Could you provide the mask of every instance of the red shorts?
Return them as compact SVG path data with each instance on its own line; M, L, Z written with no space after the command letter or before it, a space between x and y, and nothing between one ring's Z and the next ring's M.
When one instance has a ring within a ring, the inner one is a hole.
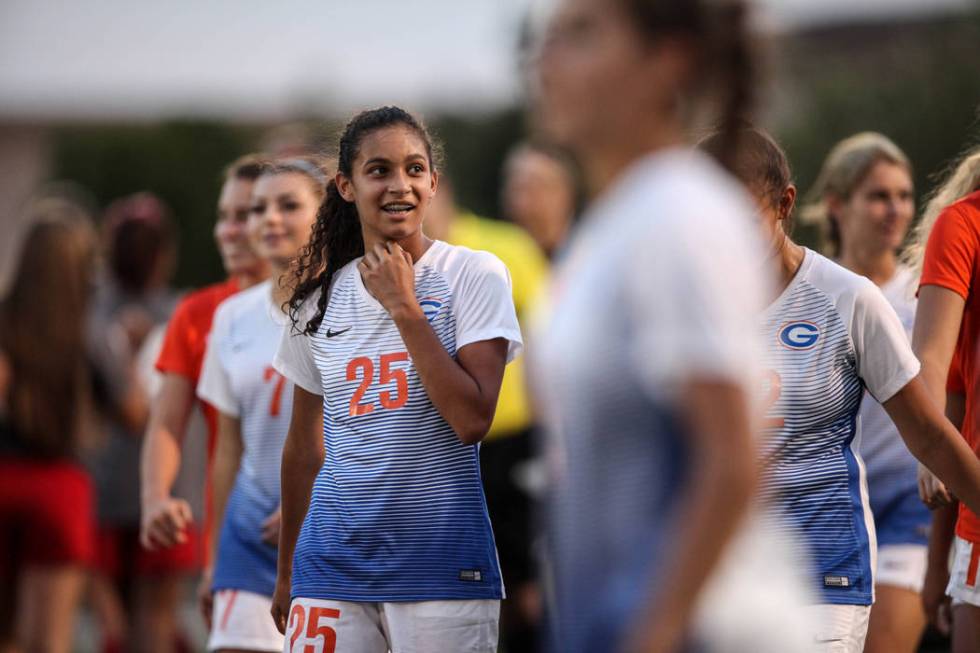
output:
M151 551L143 548L139 540L139 528L119 527L99 527L97 535L97 568L105 574L113 578L120 578L132 575L143 577L198 572L202 565L202 539L197 530L192 527L187 531L188 537L187 541L172 548L163 548Z
M37 461L18 459L0 459L0 571L7 571L6 567L11 564L16 568L29 565L50 566L73 564L89 565L94 559L94 492L90 476L78 465L69 461Z

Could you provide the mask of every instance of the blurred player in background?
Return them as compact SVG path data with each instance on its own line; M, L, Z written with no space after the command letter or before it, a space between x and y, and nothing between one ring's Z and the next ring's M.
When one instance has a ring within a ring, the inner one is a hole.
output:
M844 267L875 282L894 309L909 340L915 316L915 294L917 282L909 268L899 263L898 254L915 213L912 168L905 154L891 141L879 133L863 132L839 142L829 153L811 193L815 201L801 211L802 219L827 227L831 255ZM868 653L911 653L916 650L926 624L920 596L925 575L930 514L919 498L916 478L917 462L909 452L889 416L872 395L864 397L860 410L861 433L860 454L866 466L868 491L878 546L875 574L875 595L865 648Z
M253 186L248 231L255 254L268 263L272 278L226 299L216 311L197 390L199 398L218 410L218 435L212 470L213 516L209 541L212 551L205 580L211 579L213 602L209 650L234 651L282 651L283 639L269 615L275 582L280 513L280 465L292 401L292 386L271 366L287 317L282 308L289 298L290 265L309 240L329 175L318 161L308 157L282 160L267 165Z
M548 323L534 337L532 381L547 436L545 446L549 478L548 573L555 590L553 651L672 651L702 645L707 650L793 651L807 642L796 613L803 594L794 580L789 555L773 556L774 537L727 553L748 516L755 480L755 449L751 419L758 348L756 324L764 299L762 255L749 198L709 157L684 146L685 128L708 88L720 90L727 160L737 153L736 124L751 102L753 65L743 4L658 0L562 0L547 29L538 61L538 118L547 135L572 151L583 170L592 201L553 275ZM726 575L727 588L713 582Z
M501 639L508 652L536 651L536 635L541 609L541 601L532 562L531 512L530 479L526 478L532 458L531 419L522 356L506 367L493 422L480 447L481 474L505 583L510 597L501 604ZM513 301L522 327L526 324L546 277L547 263L533 240L523 229L507 222L480 217L457 206L451 184L445 174L439 178L439 189L427 212L424 228L428 236L456 245L490 252L502 260L511 275Z
M185 500L171 495L181 463L181 447L189 417L196 404L195 392L214 311L222 301L236 292L262 281L268 274L268 265L253 252L245 230L249 214L252 188L265 163L262 158L251 155L235 161L226 171L218 203L214 235L228 280L191 293L179 303L168 325L162 350L156 365L163 376L160 390L152 405L141 458L141 539L147 550L167 549L192 542L202 529L195 524L190 506ZM209 430L208 456L213 452L217 418L214 408L202 403ZM172 636L161 634L155 641L164 643L174 641ZM205 597L210 595L210 585L203 588ZM205 615L210 620L210 609Z
M521 338L506 267L493 255L428 239L421 226L438 183L437 161L428 132L415 117L396 107L383 107L354 116L340 140L338 172L331 183L308 250L299 262L296 291L290 301L294 326L285 331L275 367L295 384L292 418L282 460L282 517L277 583L272 611L278 628L287 635L287 651L299 651L319 640L335 642L337 651L424 653L436 651L496 652L502 583L491 526L480 481L478 445L491 427L506 363L520 352Z
M168 286L176 263L176 237L169 209L156 196L145 192L118 199L106 208L103 226L107 271L99 282L92 312L92 335L99 340L95 349L106 353L99 358L103 369L117 367L108 376L127 380L126 391L137 390L140 398L140 418L135 425L109 419L105 441L85 456L96 485L98 529L97 568L91 591L92 605L103 630L103 651L154 650L142 634L175 637L172 620L177 606L179 580L199 568L199 551L192 544L170 551L148 552L139 545L139 452L148 409L147 392L135 370L136 358L149 333L168 319L176 302L176 293ZM171 650L172 640L164 650Z
M874 283L793 242L789 235L796 194L786 156L768 134L753 128L741 129L742 150L734 169L756 197L770 251L779 264L780 292L761 318L767 345L763 389L765 406L762 498L775 508L787 527L801 532L815 561L811 577L819 602L811 608L817 651L863 651L874 588L876 546L863 463L857 450L861 435L858 412L866 389L885 408L911 452L957 487L972 505L980 504L980 463L929 397L901 322ZM706 138L701 147L720 156L724 152L721 135Z
M0 649L67 653L71 648L74 620L90 566L95 560L94 484L79 461L82 440L93 435L92 416L96 404L108 404L108 393L89 360L86 329L98 246L89 215L59 200L41 200L31 210L32 225L27 232L9 291L0 306Z
M932 196L926 207L908 256L914 270L921 270L918 308L912 340L923 367L922 376L934 401L956 417L962 417L962 434L976 453L980 448L980 434L977 427L980 385L977 363L980 328L980 307L976 295L980 270L980 151L975 149L965 156ZM952 601L952 636L954 653L980 651L980 592L978 584L978 562L980 558L980 519L975 506L968 507L961 492L951 492L929 472L939 471L927 465L920 473L920 487L925 501L935 509L929 543L929 560L923 597L927 615L942 631L949 631L949 605L943 598L943 588ZM955 548L952 575L946 565L951 545ZM947 403L947 387L953 400Z
M521 142L509 152L504 164L501 203L505 218L526 230L549 259L554 259L559 249L567 238L576 212L578 195L578 182L570 160L558 149L536 141Z

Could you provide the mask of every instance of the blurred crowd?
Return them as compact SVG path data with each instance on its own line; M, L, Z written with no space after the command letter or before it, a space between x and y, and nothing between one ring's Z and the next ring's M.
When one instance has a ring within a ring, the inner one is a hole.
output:
M214 445L213 414L192 395L194 370L161 356L168 324L185 295L171 286L178 254L175 219L165 200L149 190L118 198L100 211L81 188L58 183L40 190L27 207L27 227L11 286L3 303L0 354L0 511L5 533L0 550L0 614L4 641L36 642L36 650L194 651L199 628L180 613L207 562L207 469ZM580 192L574 167L563 152L543 144L527 142L516 145L505 160L501 193L504 219L481 217L457 205L446 177L425 228L431 237L496 253L512 272L515 305L525 320L548 274L549 262L570 230ZM508 367L493 427L481 451L486 491L506 580L514 599L504 605L507 651L529 650L542 607L532 560L532 498L541 481L532 457L532 421L520 363ZM293 137L287 149L270 141L277 152L230 161L215 211L214 238L229 280L216 300L262 280L269 273L255 258L246 228L254 182L266 161L309 154ZM151 469L162 452L145 448L145 434L160 428L175 430L179 473L168 477L163 492L155 492L158 473ZM190 527L175 546L154 546L147 515L176 497L178 518ZM78 631L77 610L86 615L84 631Z

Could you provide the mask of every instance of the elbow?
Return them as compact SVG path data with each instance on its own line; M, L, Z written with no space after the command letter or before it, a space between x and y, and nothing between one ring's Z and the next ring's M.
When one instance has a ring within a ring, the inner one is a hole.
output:
M489 431L492 421L492 416L488 417L481 417L469 420L465 424L461 424L454 427L454 431L461 442L466 445L474 445L479 443L485 438Z

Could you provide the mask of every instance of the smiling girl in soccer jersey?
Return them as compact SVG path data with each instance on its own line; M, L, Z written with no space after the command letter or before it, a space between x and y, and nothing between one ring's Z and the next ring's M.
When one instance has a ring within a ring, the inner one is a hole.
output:
M214 526L220 524L220 533L212 533L213 605L209 650L281 651L283 638L267 616L274 587L279 517L279 463L288 425L292 386L271 367L282 329L288 320L281 307L289 297L282 284L291 263L309 239L325 189L327 174L315 160L303 158L282 160L268 166L254 184L248 225L249 236L258 255L271 264L272 278L223 302L216 313L198 388L199 397L219 410L218 434L213 471Z
M765 434L763 496L777 508L787 525L799 530L808 543L814 561L813 588L821 592L821 602L813 608L819 630L813 632L820 650L858 652L863 649L872 599L875 542L862 461L857 453L860 421L856 418L865 389L884 406L912 454L931 468L973 506L980 504L980 463L930 399L919 375L919 366L896 314L874 283L791 241L786 226L795 203L796 191L784 153L770 137L757 129L742 129L743 149L734 167L759 202L763 227L779 266L782 291L762 315L762 329L769 346L764 359ZM710 151L719 151L720 137L709 137L701 146Z
M915 281L911 269L898 264L898 253L915 211L911 163L897 145L881 134L864 131L836 144L824 163L813 192L817 201L802 210L803 217L828 227L829 242L840 265L874 280L899 317L906 334L910 336L915 314ZM862 401L859 415L862 433L860 453L866 465L868 490L878 546L878 557L875 572L875 603L872 610L865 649L867 653L911 653L916 650L926 623L920 595L925 574L929 511L919 499L916 478L917 463L904 444L889 416L873 398L867 397Z
M278 577L272 613L292 652L322 639L328 652L371 652L496 651L499 604L503 591L491 528L480 483L477 445L490 428L505 365L520 349L520 334L506 268L492 255L427 239L420 229L438 182L430 138L417 120L399 108L387 107L359 114L348 125L340 141L338 173L332 181L311 242L298 270L299 284L290 302L296 328L285 332L275 366L295 384L292 419L282 461L282 521Z

